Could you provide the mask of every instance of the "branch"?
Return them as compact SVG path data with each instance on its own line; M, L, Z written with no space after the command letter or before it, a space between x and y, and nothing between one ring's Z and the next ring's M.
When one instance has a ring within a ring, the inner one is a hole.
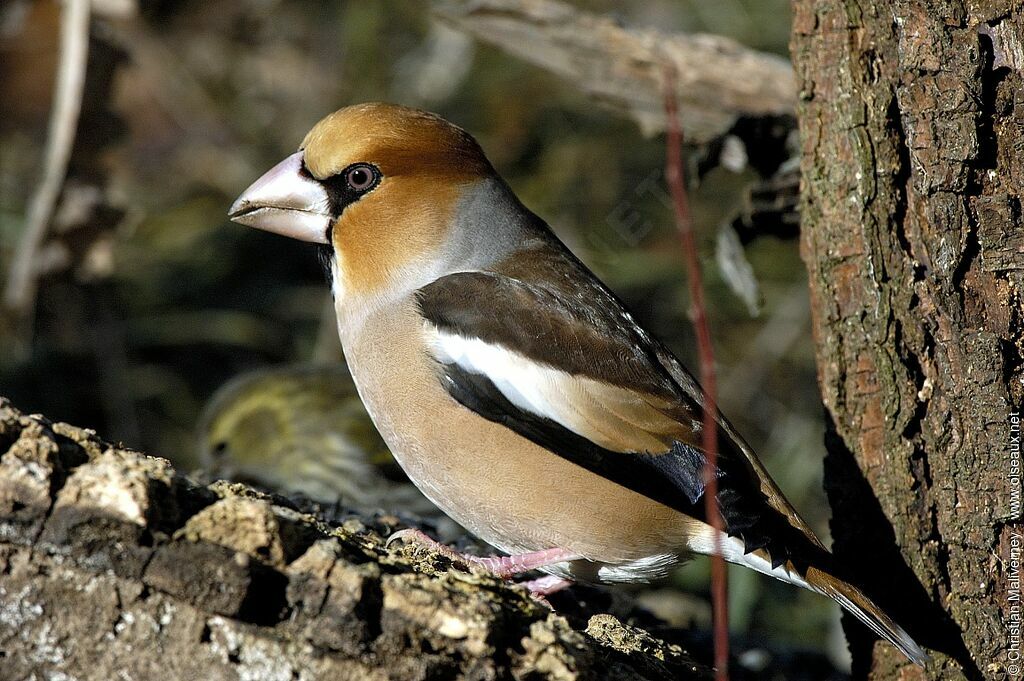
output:
M61 33L60 52L43 174L28 207L25 227L12 262L4 298L7 307L23 318L33 310L37 287L36 255L43 242L66 175L82 103L88 54L90 0L65 0L61 18Z
M694 681L709 675L680 649L614 617L585 611L570 619L538 605L521 589L487 575L458 571L446 559L416 546L387 549L381 536L396 529L394 515L360 519L222 481L203 487L174 471L169 462L105 443L92 432L21 414L0 397L0 628L0 678L335 679L511 678Z
M707 318L701 272L684 178L681 151L683 140L678 118L676 96L677 82L674 67L669 64L664 67L664 101L667 123L666 179L670 188L677 225L686 262L693 324L695 329L700 363L700 382L703 388L703 410L702 445L706 458L704 470L705 488L705 514L714 530L714 552L711 558L711 569L716 679L724 681L728 680L728 612L726 567L721 550L721 535L724 525L717 503L717 434L716 379L713 350Z
M662 68L666 60L674 66L680 86L679 124L689 143L702 144L728 131L739 117L795 115L797 88L791 65L782 57L750 49L726 37L702 34L667 34L656 31L624 28L609 18L583 12L555 0L433 0L433 14L454 27L562 77L599 102L637 121L646 135L665 131Z

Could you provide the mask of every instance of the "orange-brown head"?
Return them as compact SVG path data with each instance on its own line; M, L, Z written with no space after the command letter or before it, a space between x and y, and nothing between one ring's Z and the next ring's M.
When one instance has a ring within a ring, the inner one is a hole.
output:
M299 150L266 173L237 199L228 214L236 222L333 247L335 292L372 293L393 283L411 268L423 268L448 237L455 206L466 189L495 174L479 146L469 133L433 114L391 104L373 103L345 107L325 117L308 133Z
M493 170L477 142L469 133L435 114L407 107L382 103L366 103L343 108L325 117L310 130L300 148L305 151L305 162L311 173L322 180L357 162L372 163L378 166L387 177L429 176L436 181L456 182L489 174Z

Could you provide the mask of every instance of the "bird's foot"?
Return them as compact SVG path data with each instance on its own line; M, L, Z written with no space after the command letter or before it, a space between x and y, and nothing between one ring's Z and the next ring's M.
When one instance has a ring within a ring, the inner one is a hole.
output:
M519 582L518 585L526 588L530 592L530 596L536 601L549 608L553 609L547 598L548 595L562 590L572 585L572 581L552 575L545 575L545 576L530 580Z
M517 583L528 589L532 595L539 597L544 597L556 592L560 591L572 585L572 581L552 575L545 575L545 576Z
M389 547L396 542L408 542L425 546L446 558L452 562L468 569L472 566L472 556L461 553L450 547L433 539L420 529L407 528L393 533L385 540L385 547Z
M435 540L420 530L411 528L396 532L389 536L386 542L387 547L396 541L411 541L427 546L452 561L467 567L480 566L499 578L506 579L519 574L557 563L580 559L579 555L563 549L550 549L509 556L494 556L482 557L461 553ZM532 581L542 581L544 578Z

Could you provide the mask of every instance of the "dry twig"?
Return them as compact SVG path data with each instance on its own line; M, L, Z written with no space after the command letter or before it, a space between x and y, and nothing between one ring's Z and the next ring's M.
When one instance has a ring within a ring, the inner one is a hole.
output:
M36 256L43 242L65 179L82 103L88 53L90 0L64 0L61 21L60 52L43 174L28 206L25 228L11 264L4 299L6 306L22 318L30 316L34 306L37 288Z
M667 120L666 180L670 188L677 225L687 266L687 273L691 302L691 312L697 341L700 364L700 382L704 391L703 408L702 447L706 458L704 470L705 487L704 496L706 517L715 531L714 554L711 558L712 597L714 618L714 663L717 681L728 681L728 622L726 568L721 552L721 534L724 524L717 503L717 434L716 379L713 351L707 317L701 273L685 184L681 151L683 138L679 123L676 96L677 80L675 68L668 63L664 68L664 103Z

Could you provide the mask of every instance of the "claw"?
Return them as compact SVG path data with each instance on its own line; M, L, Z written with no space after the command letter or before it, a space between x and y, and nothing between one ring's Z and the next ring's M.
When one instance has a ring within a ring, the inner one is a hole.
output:
M427 536L419 530L408 528L392 533L385 541L385 548L390 548L393 543L397 541L410 541L421 540L420 535Z
M406 541L424 546L443 556L452 562L463 567L468 571L472 571L473 567L479 565L480 558L460 553L454 549L433 539L423 531L412 528L408 528L396 532L389 536L385 543L385 547L390 547L395 541Z
M551 549L509 556L496 556L482 557L459 553L454 549L435 540L422 531L414 528L408 528L394 533L387 538L385 546L389 548L394 541L409 541L424 545L454 562L470 568L475 566L489 571L499 578L507 579L515 575L556 563L565 562L580 559L579 555L560 549Z

